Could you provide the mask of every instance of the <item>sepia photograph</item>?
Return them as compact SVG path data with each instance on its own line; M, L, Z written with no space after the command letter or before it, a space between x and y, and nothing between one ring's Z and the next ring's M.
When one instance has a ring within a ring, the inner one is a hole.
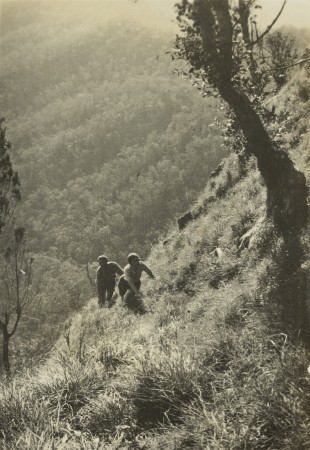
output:
M310 450L310 4L309 0L0 0L0 450Z

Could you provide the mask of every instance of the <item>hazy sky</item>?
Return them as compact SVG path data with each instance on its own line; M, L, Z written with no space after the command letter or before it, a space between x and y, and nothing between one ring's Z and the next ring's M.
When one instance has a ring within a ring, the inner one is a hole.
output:
M292 25L298 27L310 27L310 0L287 0L285 8L279 20L279 24ZM174 10L173 5L177 2L174 0L138 0L140 3L156 9L163 12L165 16L169 17L173 20L173 14ZM262 0L258 3L263 7L261 14L263 19L267 21L272 21L276 14L280 10L284 0Z
M280 25L292 25L298 27L310 27L310 0L287 0L287 2L278 23ZM271 20L277 13L280 10L284 0L263 0L259 3L263 6L262 13L265 19Z
M113 10L118 7L120 16L126 16L127 11L136 12L138 16L142 18L141 13L149 20L153 19L162 26L170 26L175 17L174 10L174 6L176 0L92 0L86 0L87 4L99 3L103 10L106 9L106 15L111 8L111 3L113 6ZM310 0L288 0L278 24L281 25L292 25L298 27L310 27ZM260 3L263 7L260 18L262 22L270 22L280 9L284 0L260 0ZM21 4L30 2L32 0L0 0L0 4L7 2L16 2ZM59 2L63 4L67 3L67 0L37 0L40 2ZM79 3L83 2L85 7L85 0L71 0L71 3Z
M292 25L298 27L310 27L310 0L287 0L286 5L279 21L279 25ZM170 18L172 20L174 17L174 8L175 0L140 0L134 5L143 4L151 9L155 9L158 11L162 11L164 17ZM262 5L261 17L265 21L272 21L277 14L285 0L262 0L258 3ZM119 0L113 0L116 2Z

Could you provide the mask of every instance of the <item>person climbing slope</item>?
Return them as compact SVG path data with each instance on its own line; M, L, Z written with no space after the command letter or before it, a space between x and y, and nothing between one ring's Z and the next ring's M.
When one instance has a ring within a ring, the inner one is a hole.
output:
M98 257L99 266L97 270L96 277L96 281L98 297L98 305L102 308L107 301L108 307L112 307L112 298L115 288L116 280L116 275L123 275L124 272L118 264L114 262L109 262L108 259L104 254Z
M150 276L153 280L155 277L151 270L140 258L136 253L132 253L127 256L128 263L124 269L124 275L120 279L118 285L120 295L123 299L124 303L128 308L137 312L141 313L145 312L145 308L141 297L143 297L139 291L141 286L141 276L144 271Z

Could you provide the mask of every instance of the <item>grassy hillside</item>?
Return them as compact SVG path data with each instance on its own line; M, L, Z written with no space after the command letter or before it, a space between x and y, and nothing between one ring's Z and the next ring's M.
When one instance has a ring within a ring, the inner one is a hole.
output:
M85 270L86 260L95 261L100 253L124 265L128 251L137 250L144 257L173 220L188 209L205 184L207 177L226 153L222 138L213 124L224 115L213 99L207 101L184 80L172 75L171 57L165 54L171 48L173 36L170 28L163 30L142 19L144 10L125 0L122 13L112 2L79 2L78 6L69 2L2 2L1 19L0 115L6 116L7 137L13 144L13 159L21 180L22 202L16 213L16 223L26 228L28 249L35 258L34 270L38 291L36 299L23 317L17 334L12 342L12 351L21 365L51 348L63 323L71 312L84 305L91 293Z
M293 285L289 305L283 304L279 289L274 287L282 245L269 224L263 226L252 249L239 249L240 237L259 220L264 208L265 192L254 160L248 160L245 176L241 176L237 156L226 157L222 172L209 180L200 198L192 208L197 218L180 233L174 225L152 250L148 262L156 275L156 281L143 279L143 290L147 313L139 317L131 313L122 306L119 299L111 310L98 310L96 299L91 299L86 306L67 323L51 359L27 375L22 374L11 383L3 383L0 401L0 418L3 448L8 449L164 449L305 450L310 448L309 347L301 332L303 318L299 299L301 292L309 289L309 233L306 229L304 235L305 260L294 281L287 279L281 289L287 290ZM282 125L279 135L286 143L297 166L306 174L309 186L309 136L310 89L308 73L305 68L297 71L287 86L270 102L275 102ZM215 247L221 247L222 255L218 258L213 252Z

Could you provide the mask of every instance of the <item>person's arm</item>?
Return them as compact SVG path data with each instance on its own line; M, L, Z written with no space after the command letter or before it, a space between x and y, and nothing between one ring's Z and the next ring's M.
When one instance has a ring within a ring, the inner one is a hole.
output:
M155 276L151 270L145 263L141 262L141 265L143 269L150 277L150 278L154 279L155 277Z
M100 295L103 290L104 282L103 275L103 271L101 267L100 266L97 270L96 277L96 285L98 294L100 297Z
M114 264L114 269L115 273L119 275L120 276L124 274L124 272L122 268L116 263L112 263Z
M103 272L101 267L100 266L97 270L96 275L96 283L98 287L101 283L102 285L103 279Z
M138 290L135 285L134 281L131 277L130 271L130 267L126 266L124 270L124 277L126 281L127 281L129 285L131 290L137 295L140 295Z

